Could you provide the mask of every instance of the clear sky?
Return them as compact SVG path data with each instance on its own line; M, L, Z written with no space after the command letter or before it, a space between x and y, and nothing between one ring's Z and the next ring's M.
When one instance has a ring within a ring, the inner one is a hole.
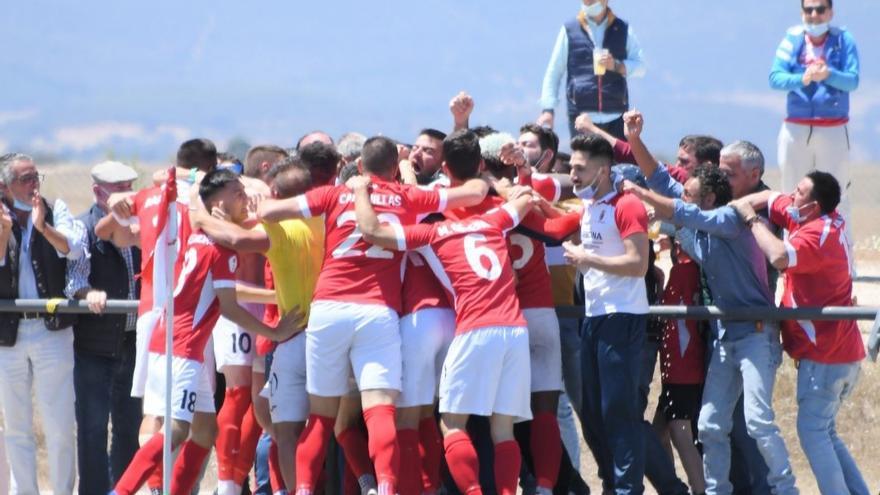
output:
M461 89L471 92L477 101L473 122L512 131L538 116L541 80L559 27L580 8L578 0L513 1L487 0L351 1L319 2L271 0L255 2L205 1L100 2L33 0L7 3L0 19L4 46L0 53L0 150L23 150L86 160L103 156L109 151L146 160L168 159L182 139L202 135L216 140L221 147L233 136L290 146L305 131L321 128L336 136L352 129L367 134L382 133L408 142L421 127L449 128L448 99ZM610 0L617 14L631 22L645 50L649 73L631 85L632 104L646 113L646 139L657 151L672 154L681 135L694 132L712 133L725 141L741 138L757 142L771 164L776 162L776 137L784 109L784 94L771 91L766 81L773 54L787 27L800 22L798 0L673 0ZM873 0L837 0L835 23L853 31L862 55L861 87L853 95L851 133L856 159L880 162L880 71L878 61L880 2Z

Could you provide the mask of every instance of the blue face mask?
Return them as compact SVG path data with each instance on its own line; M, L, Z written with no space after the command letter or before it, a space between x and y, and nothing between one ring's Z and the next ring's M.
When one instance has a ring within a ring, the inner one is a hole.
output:
M605 8L600 0L590 5L582 5L582 10L588 18L593 18L601 16Z
M810 36L815 38L820 37L824 35L828 32L829 28L829 23L812 24L808 23L804 23L804 29L806 33Z
M14 208L22 211L26 211L28 212L32 211L32 204L23 202L15 198L14 201Z
M811 203L806 204L799 207L793 205L786 208L786 210L791 219L796 223L801 224L806 220L806 216L802 215L801 212L802 209L809 207L813 205L812 201Z
M593 182L589 185L579 190L576 185L574 188L574 194L579 198L585 200L589 200L594 198L596 194L597 190L596 185L599 179L598 173Z

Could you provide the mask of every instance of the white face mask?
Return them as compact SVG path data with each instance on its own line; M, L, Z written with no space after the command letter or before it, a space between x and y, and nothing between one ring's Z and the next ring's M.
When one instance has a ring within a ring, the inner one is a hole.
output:
M22 211L26 211L28 212L32 211L32 204L30 203L26 203L21 201L16 198L14 198L14 208Z
M605 8L601 1L598 1L590 5L582 5L582 10L588 18L593 18L601 16Z
M817 38L822 36L828 32L829 28L829 23L812 24L808 23L804 23L804 29L807 34L812 37Z
M581 199L585 200L589 200L594 198L596 194L597 190L596 186L599 180L599 176L598 173L593 182L589 185L579 190L576 185L573 191L576 196Z

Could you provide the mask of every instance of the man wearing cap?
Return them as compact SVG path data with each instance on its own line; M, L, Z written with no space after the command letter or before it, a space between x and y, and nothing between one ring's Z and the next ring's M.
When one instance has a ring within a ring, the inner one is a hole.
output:
M51 487L56 495L73 493L75 479L73 391L73 315L55 313L51 304L42 310L19 313L7 313L0 316L0 403L4 419L5 437L11 467L12 485L17 493L38 493L33 401L35 397L45 434ZM74 219L63 201L49 202L39 194L42 178L32 158L19 152L0 157L0 173L10 193L0 210L0 299L64 299L67 260L81 257L85 244L85 234L81 223Z
M94 227L108 212L107 200L112 193L129 192L138 176L134 169L120 162L107 161L92 167L94 205L77 219L87 227L87 254L70 264L68 282L65 292L68 297L86 300L93 314L81 315L74 327L74 385L76 397L76 407L79 489L81 493L107 493L124 470L138 448L138 435L142 410L141 399L130 396L135 359L136 317L135 313L103 315L107 300L138 300L140 288L136 276L140 262L140 250L135 247L118 248L110 242L96 238ZM112 417L112 432L109 456L107 450L108 422Z

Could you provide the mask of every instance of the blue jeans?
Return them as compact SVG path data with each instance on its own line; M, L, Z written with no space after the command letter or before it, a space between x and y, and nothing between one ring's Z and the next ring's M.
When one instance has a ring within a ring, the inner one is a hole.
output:
M782 351L777 328L767 323L763 332L757 331L736 341L716 340L707 374L698 426L700 440L703 444L704 453L703 460L708 494L731 494L733 489L729 480L730 460L730 436L736 403L742 392L744 400L744 417L749 436L755 439L761 454L769 468L768 480L777 495L798 494L787 450L778 428L772 406L772 400L776 371L781 362Z
M822 494L869 494L868 489L857 465L843 442L837 435L835 424L837 414L843 401L849 396L858 380L860 372L860 363L826 364L808 360L801 360L798 371L797 396L798 405L797 430L801 446L810 464Z
M644 493L643 479L645 468L645 439L639 405L639 385L642 350L645 336L647 317L643 315L616 313L607 315L589 317L584 320L582 336L583 406L584 413L581 418L585 433L585 439L589 442L601 470L608 465L603 481L606 488L613 488L618 495Z
M123 353L118 359L76 352L74 358L74 379L79 485L79 494L104 494L109 492L113 485L119 478L139 448L138 435L142 413L142 400L130 396L134 366L135 352L134 332L131 332L130 347L127 342ZM112 427L109 456L107 451L108 435L108 422L112 422Z
M676 475L674 462L663 447L652 425L643 419L641 420L645 441L646 455L645 474L659 495L688 495L690 489ZM639 408L642 419L647 406L651 383L653 379L658 353L660 349L660 342L654 338L645 338L641 356L641 370L639 382Z

